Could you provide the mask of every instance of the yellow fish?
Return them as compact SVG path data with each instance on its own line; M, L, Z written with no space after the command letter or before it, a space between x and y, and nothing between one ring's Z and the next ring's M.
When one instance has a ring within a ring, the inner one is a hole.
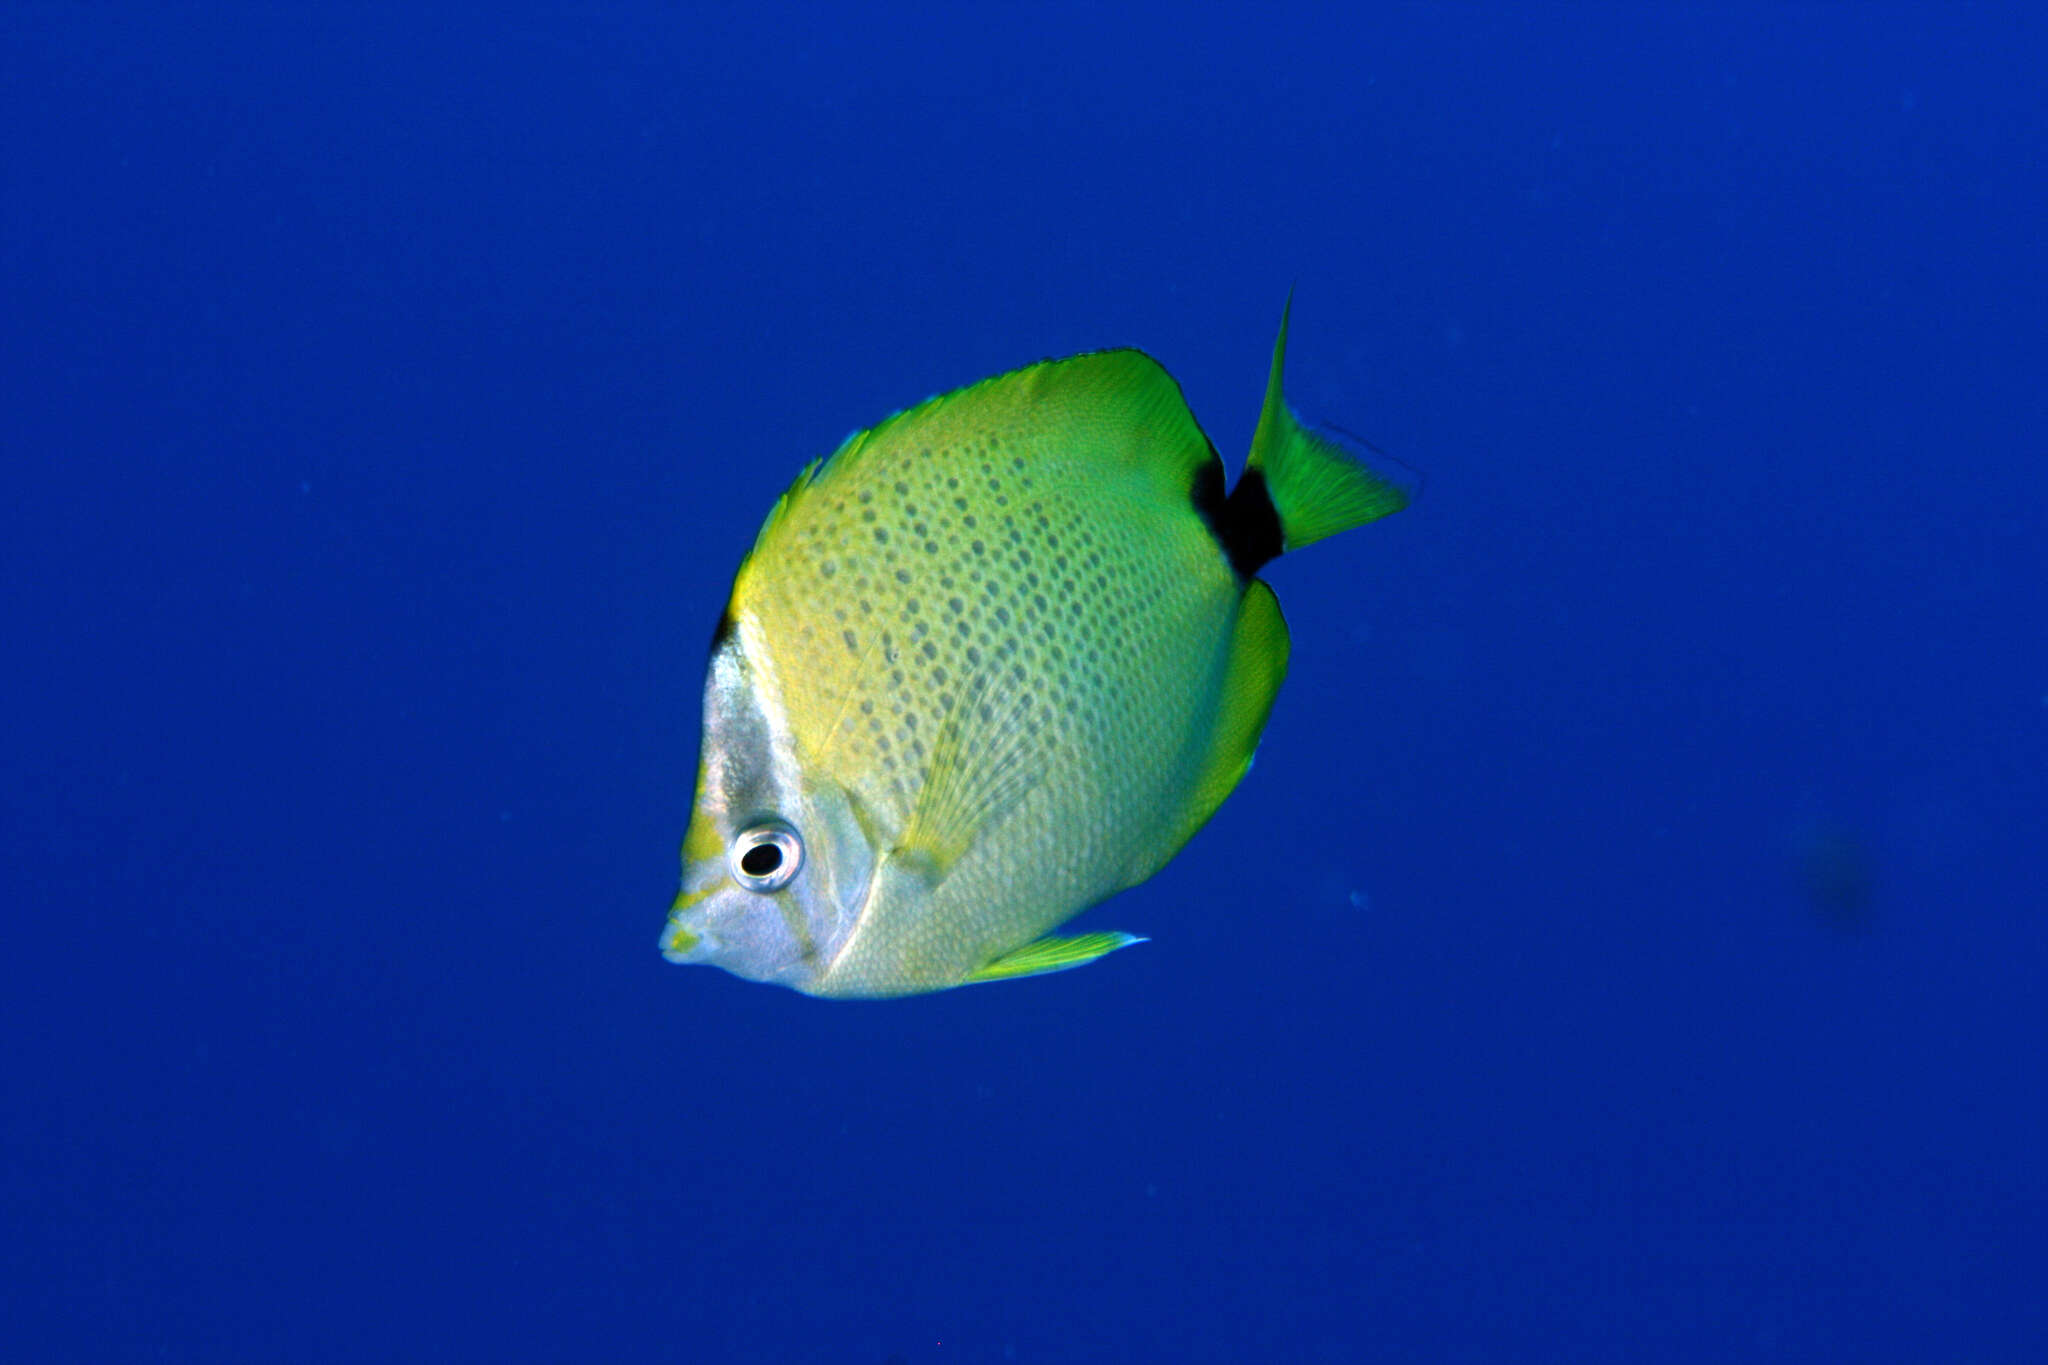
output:
M1226 497L1223 465L1164 367L1137 349L1110 350L1043 362L940 396L858 433L804 471L774 505L738 572L710 659L696 800L682 850L683 878L660 943L666 957L830 997L900 996L1075 967L1141 939L1122 933L1047 936L1082 910L1153 875L1210 817L1248 769L1286 666L1289 638L1273 591L1254 575L1274 556L1405 507L1407 493L1298 420L1281 395L1288 317L1284 314L1247 468Z

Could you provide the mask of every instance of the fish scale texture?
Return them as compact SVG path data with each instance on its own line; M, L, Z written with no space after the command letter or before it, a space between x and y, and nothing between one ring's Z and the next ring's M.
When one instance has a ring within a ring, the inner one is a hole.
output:
M894 960L913 973L956 974L1055 926L1080 908L1150 874L1173 853L1205 757L1241 589L1187 494L1194 467L1212 455L1168 377L1139 353L1113 351L1007 375L927 404L850 440L769 522L739 582L734 606L759 634L805 771L854 795L887 849L911 827L921 800L988 822L969 836L932 898L881 907L857 934L836 973L885 973ZM1101 385L1132 384L1158 401L1134 414L1102 402ZM951 766L955 800L933 802L934 768Z

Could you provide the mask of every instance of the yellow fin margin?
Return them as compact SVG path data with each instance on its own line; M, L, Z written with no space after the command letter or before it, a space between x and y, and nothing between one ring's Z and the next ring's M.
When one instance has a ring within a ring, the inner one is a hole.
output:
M1208 758L1183 817L1178 844L1184 844L1214 813L1248 772L1286 670L1290 648L1289 635L1275 595L1263 581L1253 580L1247 587L1233 636Z

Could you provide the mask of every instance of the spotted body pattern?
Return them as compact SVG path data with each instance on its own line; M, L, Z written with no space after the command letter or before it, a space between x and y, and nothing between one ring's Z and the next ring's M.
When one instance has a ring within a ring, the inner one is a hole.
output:
M716 962L742 974L825 995L892 995L1076 965L1133 940L1124 935L1041 938L1079 910L1153 874L1208 817L1246 769L1286 661L1286 633L1270 591L1245 570L1245 545L1265 531L1282 548L1277 499L1221 498L1222 467L1175 384L1150 356L1108 351L1044 363L953 392L855 435L836 454L806 470L771 512L738 576L718 638L706 697L706 745L682 891L663 948L675 960ZM1392 488L1352 464L1348 491L1371 493L1373 516L1399 505ZM778 830L775 853L754 852L756 878L741 863L746 830ZM1282 417L1318 467L1344 458Z

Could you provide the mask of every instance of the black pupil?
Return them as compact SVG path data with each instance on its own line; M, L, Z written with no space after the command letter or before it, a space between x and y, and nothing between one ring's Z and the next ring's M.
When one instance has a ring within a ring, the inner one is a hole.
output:
M754 846L742 854L740 861L741 869L750 876L765 877L773 875L782 864L783 856L779 847L771 842L765 842Z

